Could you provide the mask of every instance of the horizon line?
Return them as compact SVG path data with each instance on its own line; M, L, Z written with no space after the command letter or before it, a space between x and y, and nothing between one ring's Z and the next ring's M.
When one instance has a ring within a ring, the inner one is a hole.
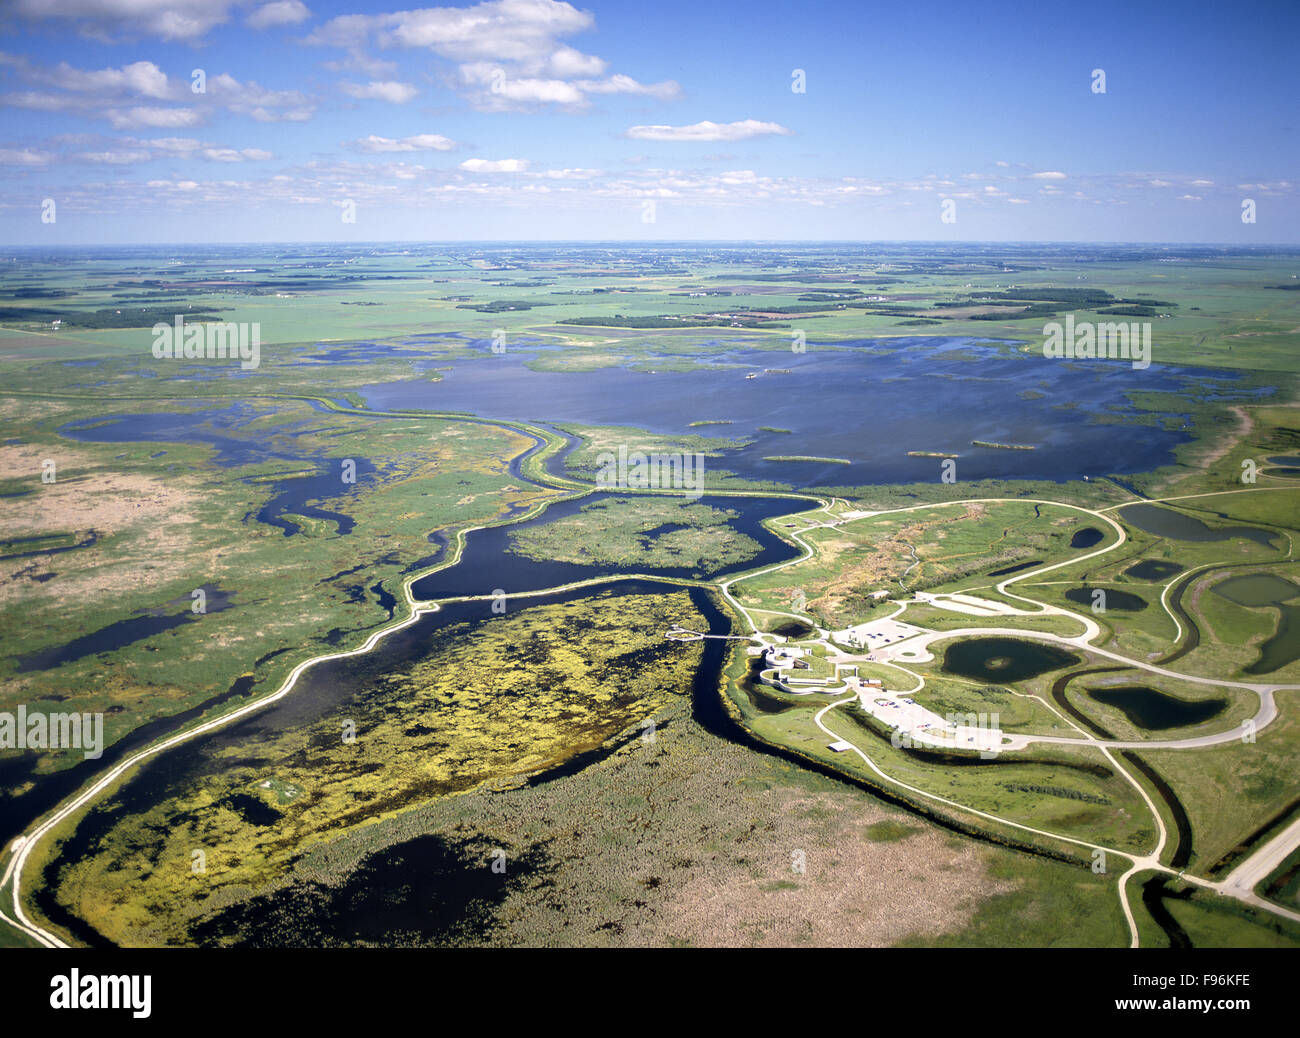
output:
M1043 239L971 240L917 239L736 238L626 239L581 238L567 239L520 238L394 239L357 240L327 239L281 239L198 242L163 241L141 242L122 241L104 242L89 241L44 243L40 242L11 242L0 244L0 249L108 247L205 248L228 246L315 245L353 246L414 245L576 245L643 246L720 244L725 245L916 245L957 247L970 246L1037 246L1186 248L1190 247L1253 250L1258 249L1300 249L1300 242L1276 241L1252 243L1202 241L1146 241Z

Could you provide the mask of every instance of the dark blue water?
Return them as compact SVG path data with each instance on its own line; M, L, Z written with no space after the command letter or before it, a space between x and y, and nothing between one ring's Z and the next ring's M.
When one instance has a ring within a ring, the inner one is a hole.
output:
M262 436L244 440L226 434L256 417L260 413L244 403L227 406L177 414L161 413L124 414L66 423L58 428L59 435L83 442L108 443L199 443L215 448L214 462L223 468L264 463L273 460L293 460L284 454L271 449Z
M93 546L98 542L98 534L92 529L86 537L76 543L69 545L50 547L40 547L3 554L0 554L0 561L9 561L32 557L59 554ZM42 541L46 539L40 536L9 539L4 546L19 548L24 544Z
M853 342L837 350L809 343L807 352L738 352L721 358L744 366L732 368L713 363L700 371L651 373L619 367L575 374L528 370L526 348L457 363L437 385L423 381L374 385L360 391L370 407L447 409L506 419L633 426L662 434L698 434L755 441L713 463L746 477L802 486L924 482L940 478L940 459L907 457L908 450L956 452L958 479L1017 478L1064 480L1105 474L1146 471L1172 461L1172 449L1191 438L1188 430L1112 425L1113 419L1143 415L1126 397L1127 391L1188 391L1231 387L1230 375L1156 365L1138 372L1126 364L1065 362L1017 354L980 340L918 338ZM850 459L851 465L763 461L772 455L807 455ZM973 447L976 440L1034 445L1032 452ZM691 421L726 420L733 424L692 428ZM792 429L792 434L759 432L761 425ZM790 374L763 374L765 368L789 368Z
M240 677L225 691L185 711L146 722L104 748L101 758L79 760L72 766L50 774L37 767L41 751L0 755L0 829L0 843L7 843L80 787L93 775L101 775L115 764L165 734L178 731L213 708L235 698L250 695L256 680L248 674ZM32 789L19 795L12 793L32 782Z
M1106 611L1138 612L1147 609L1149 604L1144 598L1132 593L1113 588L1104 588L1104 598L1102 602ZM1072 603L1092 607L1094 600L1094 588L1086 586L1068 589L1063 596Z
M1003 568L989 572L988 576L1001 576L1017 572L1035 566L1043 565L1044 560L1032 560L1025 562L1016 564Z
M551 504L542 515L522 523L476 530L467 536L466 547L458 564L417 580L411 589L417 598L427 600L492 594L500 588L510 595L539 590L606 575L633 572L656 576L713 579L797 557L801 551L761 527L761 520L805 509L806 502L776 498L701 497L700 504L737 513L729 525L758 542L762 552L751 559L704 573L685 567L581 565L555 561L538 561L509 551L513 532L573 515L586 505L608 499L630 497L612 493L594 493L583 498Z
M1146 730L1157 731L1193 725L1214 717L1226 708L1228 701L1222 698L1194 701L1184 700L1145 686L1131 686L1119 688L1094 688L1087 691L1088 696L1097 701L1120 709L1134 725Z
M30 653L16 658L16 669L19 673L48 669L91 655L110 652L198 619L197 614L177 614L169 616L138 616L119 621L59 646Z
M343 483L342 459L325 457L319 452L287 452L270 447L271 433L261 430L244 440L228 434L260 414L246 403L182 414L152 413L115 415L109 418L68 422L58 429L59 434L75 440L102 443L126 443L143 442L203 444L215 449L214 463L225 468L280 461L296 464L300 469L309 465L316 469L314 474L258 483L272 494L266 504L248 517L281 530L286 537L299 533L302 526L285 516L291 514L333 522L339 536L351 533L355 522L344 512L322 508L317 502L347 497L356 487L377 476L376 466L368 459L354 458L356 483Z
M169 608L181 608L181 612L169 613L163 608L138 611L139 615L118 621L59 645L15 657L16 669L19 673L48 669L89 656L113 651L188 623L199 622L205 615L218 613L233 607L230 593L211 585L203 585L206 596L205 614L192 612L192 600L189 596L166 603Z
M332 458L325 465L323 471L310 476L287 479L270 485L275 488L275 492L265 505L254 514L257 521L279 528L286 537L301 531L301 525L285 517L286 513L333 522L339 535L350 534L355 526L354 520L344 513L323 508L309 502L336 498L351 485L342 483L340 461ZM354 458L357 480L374 475L377 469L368 459Z
M397 360L408 361L419 370L446 363L445 359L441 359L411 350L406 350L393 343L364 342L344 344L323 348L317 352L300 354L303 359L333 363L364 363Z
M1144 560L1124 570L1125 574L1144 581L1163 581L1182 572L1184 568L1182 565L1166 560Z
M1143 531L1157 536L1190 542L1214 542L1243 538L1267 548L1273 546L1273 542L1280 539L1281 535L1261 528L1238 525L1215 527L1210 526L1198 518L1155 505L1139 503L1122 507L1117 511L1123 521Z
M1104 535L1101 530L1091 527L1085 527L1075 532L1070 543L1071 549L1077 549L1093 547L1103 539Z
M942 667L944 671L974 680L990 682L1012 682L1025 680L1079 663L1079 658L1073 654L1057 647L1015 638L991 636L950 643L945 648Z

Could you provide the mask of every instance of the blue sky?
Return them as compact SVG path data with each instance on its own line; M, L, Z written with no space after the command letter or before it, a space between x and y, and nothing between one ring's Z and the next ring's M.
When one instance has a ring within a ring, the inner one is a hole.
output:
M1292 54L1300 32L1300 6L1294 2L1180 5L890 2L850 3L495 0L422 8L329 0L0 0L0 240L11 244L169 241L728 238L1300 243L1300 65ZM40 220L45 198L56 202L54 223ZM1241 221L1244 199L1254 201L1255 223ZM795 69L805 72L806 91L791 90ZM1094 69L1105 70L1105 93L1094 91Z

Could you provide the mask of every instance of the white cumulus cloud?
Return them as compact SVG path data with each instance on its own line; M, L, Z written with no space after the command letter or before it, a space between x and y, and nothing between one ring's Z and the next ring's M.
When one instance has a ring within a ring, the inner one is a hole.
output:
M353 142L352 146L366 153L389 153L431 150L444 151L452 150L457 146L456 142L444 136L436 134L422 134L401 138L389 138L373 134Z
M522 159L503 159L499 160L469 159L460 164L461 169L469 172L482 173L509 173L524 172L528 169L529 161Z
M706 121L684 126L654 125L633 126L626 132L626 136L633 139L661 141L736 141L764 135L790 135L793 131L776 123L749 119L730 123Z
M624 74L607 75L608 61L563 43L565 37L595 28L593 15L559 0L489 0L466 7L433 7L382 14L344 15L330 19L305 37L308 44L341 48L349 54L346 60L326 65L336 70L372 67L375 59L369 56L370 49L424 49L456 66L445 78L477 109L489 111L527 110L548 104L571 109L589 108L588 94L633 94L665 99L680 96L680 87L674 82L643 84Z
M191 41L203 37L210 29L227 21L234 0L10 0L5 5L9 13L28 21L50 20L73 25L81 35L94 39L107 40L144 35L162 39Z
M410 84L394 81L372 81L365 85L348 82L342 83L340 87L343 92L356 99L380 100L396 104L405 104L418 95L418 89Z
M211 161L222 162L263 161L272 158L271 153L262 149L250 148L241 149L208 147L203 149L200 153L202 157Z
M51 155L30 149L0 149L0 164L6 165L29 166L39 166L47 164L51 159Z
M284 25L298 24L310 17L310 11L301 0L275 0L258 7L246 20L248 25L258 29Z
M198 112L188 108L172 108L136 106L126 110L110 109L105 113L115 129L132 129L141 127L164 128L180 128L198 125L202 120Z

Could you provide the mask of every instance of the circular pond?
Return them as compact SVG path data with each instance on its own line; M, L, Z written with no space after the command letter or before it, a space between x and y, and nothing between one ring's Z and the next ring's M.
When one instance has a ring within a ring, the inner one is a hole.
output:
M943 668L946 672L975 680L1002 683L1024 680L1082 662L1075 654L1053 646L1021 639L1003 637L971 638L950 644L944 652Z

